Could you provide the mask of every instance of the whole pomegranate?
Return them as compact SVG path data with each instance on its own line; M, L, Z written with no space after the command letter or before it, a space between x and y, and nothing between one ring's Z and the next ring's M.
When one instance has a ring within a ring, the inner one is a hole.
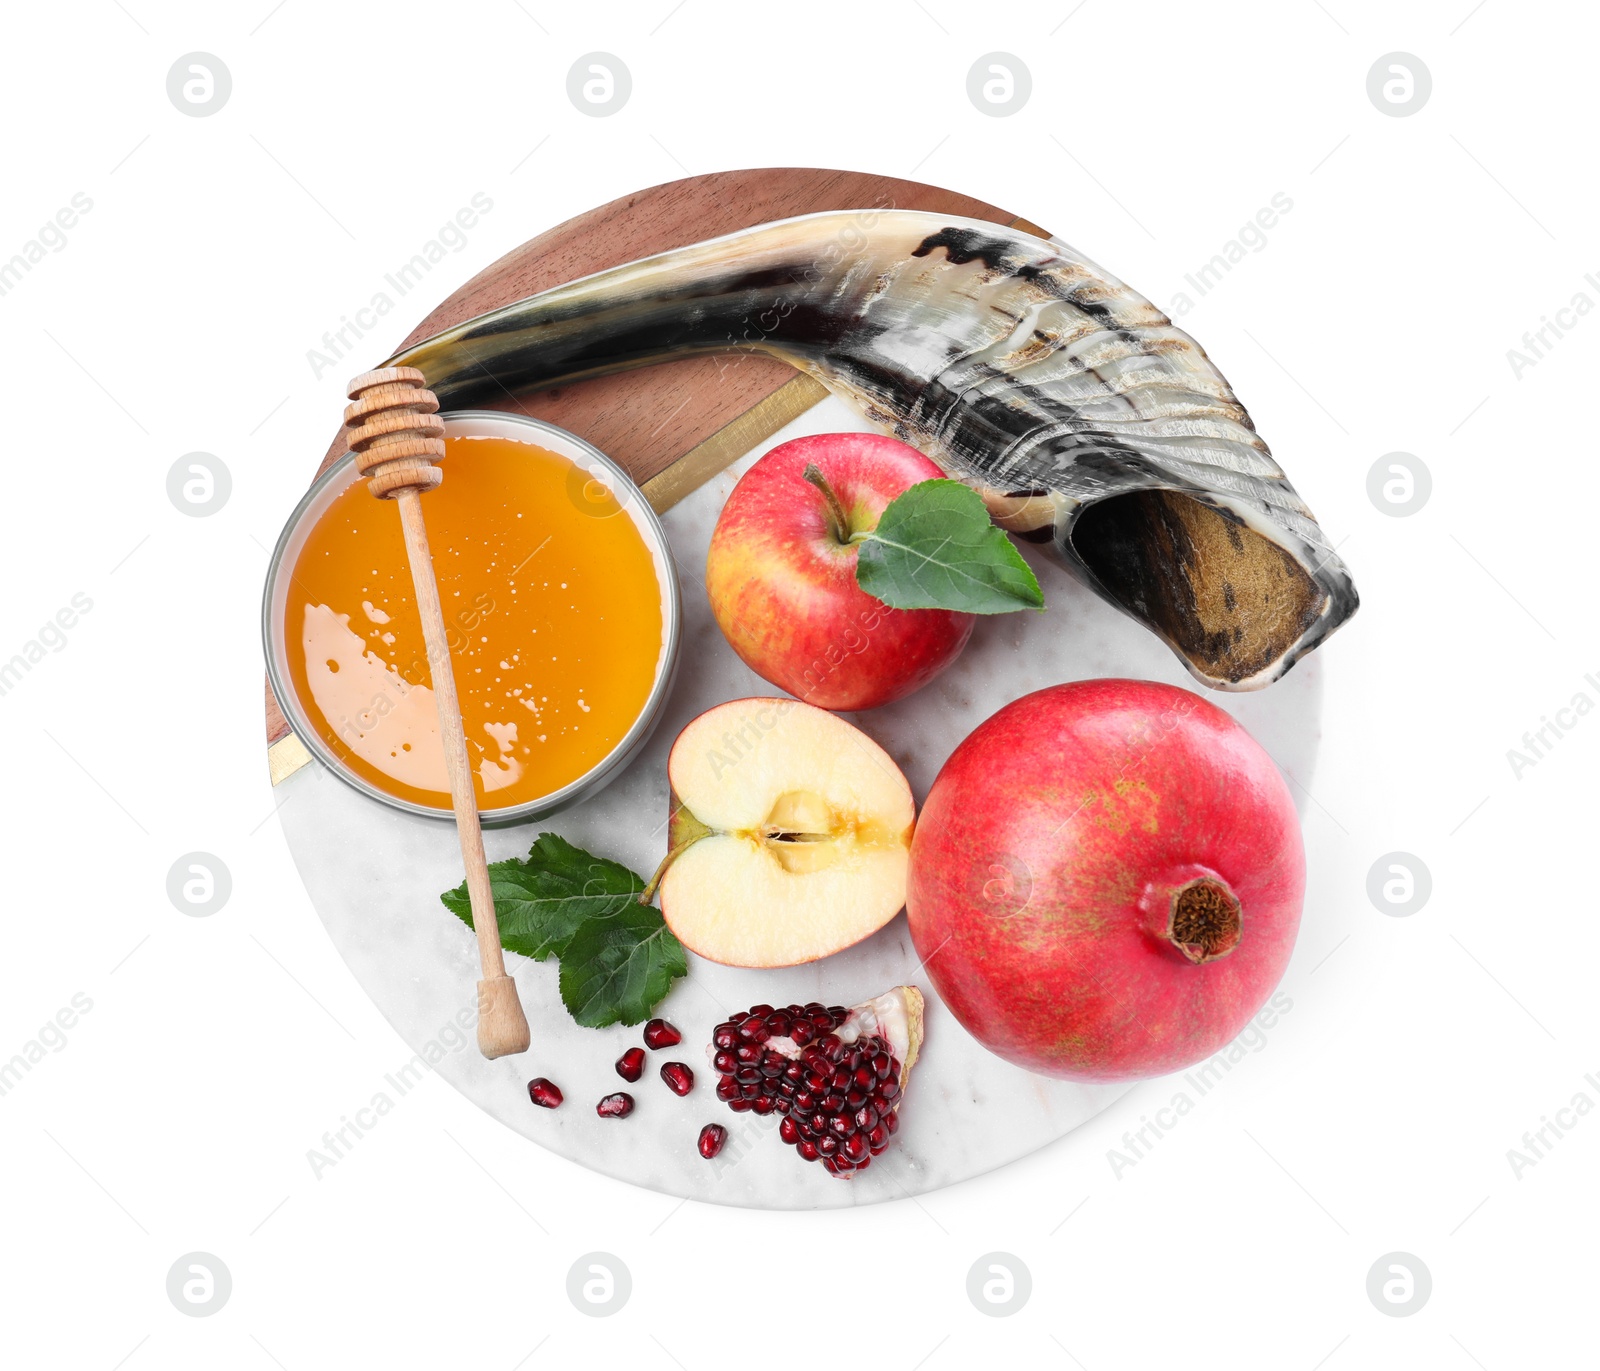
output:
M1038 691L1003 707L962 742L938 775L922 809L911 850L907 911L913 941L935 986L958 1020L994 1053L1029 1070L1079 1081L1132 1079L1176 1071L1213 1054L1241 1032L1278 983L1291 953L1304 896L1304 857L1297 817L1287 786L1267 753L1230 716L1189 691L1153 683L1115 679L1072 683Z

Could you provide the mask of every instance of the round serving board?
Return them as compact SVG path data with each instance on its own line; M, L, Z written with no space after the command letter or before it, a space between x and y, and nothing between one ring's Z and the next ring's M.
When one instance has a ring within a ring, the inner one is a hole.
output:
M403 814L364 797L315 764L297 765L298 740L279 734L274 769L281 825L314 905L351 970L417 1056L409 1080L431 1068L491 1114L534 1141L591 1169L678 1196L770 1209L840 1207L914 1195L983 1173L1057 1139L1104 1108L1127 1087L1059 1082L1007 1066L969 1037L932 992L900 916L866 942L814 965L767 972L722 967L695 958L659 1011L684 1031L682 1046L651 1054L644 1078L629 1088L639 1105L628 1120L598 1119L594 1102L622 1085L611 1064L640 1038L638 1028L582 1029L560 1005L554 965L507 955L533 1030L529 1053L487 1062L470 1045L476 968L474 939L437 899L460 881L460 852L449 824ZM628 427L605 402L582 395L616 377L525 398L521 405L592 440L640 477L672 544L684 607L682 663L666 716L641 756L601 795L546 822L485 834L490 860L524 855L538 830L555 830L586 849L649 873L665 851L666 754L678 730L702 710L728 699L777 693L737 660L712 619L700 577L712 528L736 477L774 444L806 433L871 430L851 407L767 363L723 385L690 362L629 374L628 385L652 388ZM927 1043L912 1078L895 1144L866 1172L846 1182L803 1162L776 1138L777 1119L733 1114L714 1098L704 1047L716 1022L757 1002L854 1003L907 981L928 994ZM1044 588L1048 610L982 618L963 657L929 687L897 705L851 717L902 764L919 804L947 755L980 721L1017 696L1060 681L1117 675L1191 684L1173 655L1154 637L1085 590L1036 548L1023 547ZM679 182L594 211L511 254L465 287L418 328L415 337L571 276L718 232L815 209L898 203L1010 221L1000 210L933 188L833 172L762 171ZM1322 661L1314 656L1267 692L1209 697L1240 719L1302 787L1310 782L1317 746ZM698 1078L688 1098L675 1098L656 1075L661 1062L688 1061ZM540 1074L562 1086L568 1102L556 1112L533 1107L525 1084ZM707 1121L730 1128L729 1144L713 1163L699 1157L694 1139ZM574 253L554 269L533 260L541 243ZM654 207L667 213L659 235L634 220ZM608 235L615 252L589 245L589 229Z

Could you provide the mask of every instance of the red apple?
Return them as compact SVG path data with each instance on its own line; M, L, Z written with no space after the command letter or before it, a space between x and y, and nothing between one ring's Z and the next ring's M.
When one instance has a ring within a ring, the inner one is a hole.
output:
M929 458L894 438L871 434L829 434L796 439L771 450L745 473L724 505L711 541L705 575L713 615L738 656L761 677L800 699L829 710L865 710L903 697L926 685L958 656L972 632L974 615L939 609L894 610L861 589L856 580L857 547L850 538L875 529L885 507L909 487L944 474ZM816 466L828 489L824 490L805 477L808 466Z
M1025 696L995 713L958 746L931 787L914 834L907 902L910 932L932 982L961 1024L996 1054L1031 1071L1077 1080L1125 1080L1177 1071L1215 1053L1239 1034L1272 992L1289 962L1304 892L1304 853L1288 787L1269 756L1232 717L1187 690L1143 681L1099 680L1056 686Z

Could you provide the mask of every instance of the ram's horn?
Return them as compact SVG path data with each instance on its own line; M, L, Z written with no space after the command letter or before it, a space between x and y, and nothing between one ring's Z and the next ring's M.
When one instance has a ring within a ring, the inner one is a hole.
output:
M759 350L792 362L985 496L997 520L1020 536L1047 541L1093 589L1167 641L1201 682L1220 689L1255 689L1276 679L1352 615L1359 602L1348 572L1205 351L1153 305L1064 244L997 225L912 211L829 212L776 222L597 273L488 313L409 348L389 363L419 367L447 409L506 393L641 366L689 352Z

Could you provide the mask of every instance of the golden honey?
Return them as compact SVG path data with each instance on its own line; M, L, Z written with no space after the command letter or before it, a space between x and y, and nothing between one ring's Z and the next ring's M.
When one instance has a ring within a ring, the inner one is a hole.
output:
M447 436L443 484L422 498L479 806L486 810L512 807L545 797L589 772L615 748L643 712L655 681L663 646L663 589L645 538L611 492L567 458L532 444L498 437ZM359 481L338 495L312 527L292 567L283 633L293 689L321 738L353 772L389 795L445 811L451 804L428 664L398 512Z

